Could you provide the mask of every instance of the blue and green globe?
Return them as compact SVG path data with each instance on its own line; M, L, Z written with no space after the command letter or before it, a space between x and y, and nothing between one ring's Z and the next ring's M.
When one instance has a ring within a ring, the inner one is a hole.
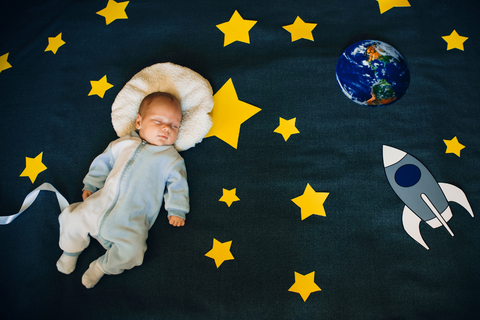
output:
M336 75L337 81L344 94L351 100L358 104L373 107L386 106L394 103L400 99L406 92L409 85L410 75L408 66L402 55L392 46L384 42L376 40L364 40L356 43L347 48L339 58L336 67Z

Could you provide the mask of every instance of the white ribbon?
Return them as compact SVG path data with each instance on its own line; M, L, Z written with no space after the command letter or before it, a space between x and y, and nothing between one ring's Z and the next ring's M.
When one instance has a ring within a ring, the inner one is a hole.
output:
M40 191L44 190L45 191L50 191L55 192L61 211L69 205L68 201L49 183L44 183L28 194L25 199L19 212L13 215L7 216L0 216L0 225L5 225L10 223L27 209L29 208L31 204L35 201Z

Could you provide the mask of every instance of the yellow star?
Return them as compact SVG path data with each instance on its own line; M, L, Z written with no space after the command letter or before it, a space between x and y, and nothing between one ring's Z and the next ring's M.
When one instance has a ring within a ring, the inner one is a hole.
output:
M465 146L459 143L459 142L456 136L453 139L449 140L443 140L447 147L445 154L446 153L453 153L460 157L460 154L461 150L465 148Z
M447 50L450 50L456 48L461 50L464 51L464 48L463 43L469 38L467 37L461 36L455 31L457 30L453 30L453 31L449 36L445 36L441 37L447 42Z
M235 188L231 190L229 190L223 189L223 196L218 200L224 202L230 207L233 202L241 200L236 196L236 188Z
M12 67L10 63L7 61L9 53L3 54L5 55L0 56L0 73L4 70L8 69Z
M22 173L21 172L20 177L28 176L33 184L39 173L47 169L47 168L42 162L43 152L41 152L38 156L34 158L30 158L26 157L26 167Z
M382 14L387 11L395 7L409 7L411 6L408 0L377 0L379 5L380 13Z
M106 74L104 77L103 77L98 81L90 81L92 88L88 95L88 96L93 95L97 95L102 98L104 97L105 91L114 86L107 82Z
M106 22L106 26L117 19L128 19L128 17L125 11L126 8L129 2L129 1L122 2L118 2L118 3L113 0L109 0L107 6L103 9L95 13L104 17L105 17Z
M322 216L326 216L325 210L323 206L324 201L325 201L329 194L325 192L317 192L308 184L302 196L297 197L292 200L295 204L301 208L301 219L303 220L308 217L314 214Z
M209 114L212 116L213 124L206 137L216 136L236 149L237 148L241 125L244 122L261 110L261 109L252 105L239 100L231 78L223 86L214 96L214 106L212 112Z
M229 260L233 260L234 258L230 251L232 241L227 241L229 242L222 243L215 239L213 239L213 246L211 250L204 255L215 260L215 263L217 267L218 268L224 261Z
M244 42L245 43L250 44L249 32L251 28L255 25L257 21L251 20L244 20L240 15L236 9L229 21L215 26L224 33L224 47L236 41Z
M299 293L304 301L306 301L311 293L316 292L321 290L318 286L314 281L315 272L312 272L306 275L301 275L300 273L294 272L295 276L295 283L292 285L288 291L293 292Z
M295 125L296 119L297 118L289 119L291 120L286 120L280 117L280 125L273 131L276 133L280 133L283 137L286 142L292 134L298 134L299 132Z
M55 55L59 47L65 44L65 42L61 39L62 33L61 33L54 37L48 37L49 44L45 50L45 52L50 51L52 51Z
M293 24L289 25L283 26L284 29L291 33L291 41L293 42L300 39L305 39L309 40L314 41L313 35L312 34L312 30L316 27L317 23L305 23L298 15L297 17Z

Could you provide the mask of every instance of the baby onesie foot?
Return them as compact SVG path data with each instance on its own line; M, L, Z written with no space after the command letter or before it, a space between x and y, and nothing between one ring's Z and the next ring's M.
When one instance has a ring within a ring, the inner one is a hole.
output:
M58 271L65 274L69 274L73 272L75 269L78 257L78 255L73 256L63 253L61 257L59 259L56 264Z
M99 281L103 276L105 274L101 269L98 264L97 259L90 264L90 265L88 270L86 271L82 277L82 284L88 289L93 288Z

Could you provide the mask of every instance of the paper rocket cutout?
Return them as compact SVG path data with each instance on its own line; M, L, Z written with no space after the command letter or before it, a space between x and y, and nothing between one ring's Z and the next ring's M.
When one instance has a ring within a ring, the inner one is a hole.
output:
M461 189L453 185L445 183L438 183L428 169L417 159L403 151L389 146L383 145L383 157L385 173L388 180L392 188L405 205L402 218L404 229L412 238L428 250L429 248L423 239L420 230L420 222L424 221L433 228L437 228L443 226L449 233L452 237L454 235L447 223L453 215L448 203L452 201L456 202L465 208L473 218L474 215L466 196Z

